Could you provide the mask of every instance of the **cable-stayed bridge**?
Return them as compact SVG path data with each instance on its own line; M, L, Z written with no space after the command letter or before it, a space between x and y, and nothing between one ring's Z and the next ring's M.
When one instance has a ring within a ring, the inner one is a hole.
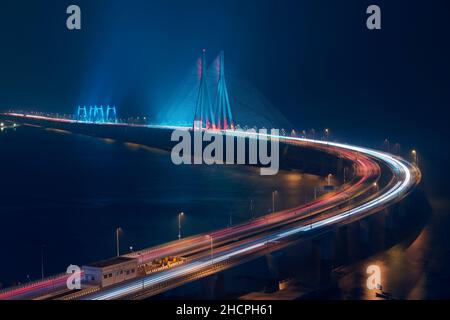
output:
M13 122L75 131L86 127L110 134L119 131L125 134L138 129L145 137L160 133L169 133L174 129L190 131L220 131L229 137L239 135L249 139L274 139L294 148L309 148L347 161L353 165L353 177L339 188L307 204L267 215L238 225L193 236L136 252L113 259L109 262L100 262L93 265L102 266L129 260L137 266L133 270L133 277L108 286L90 284L90 279L84 278L86 285L80 290L73 291L68 289L66 282L70 275L62 274L29 284L0 291L0 299L143 299L219 272L285 247L304 239L311 238L381 211L405 198L421 180L421 173L416 166L404 160L386 153L362 147L332 142L302 138L295 135L289 136L237 131L225 79L225 57L221 52L217 81L217 91L213 100L206 78L206 51L203 50L196 106L191 127L155 126L144 124L118 123L116 106L106 106L106 115L103 105L77 106L75 118L71 119L19 113L6 113L0 115ZM183 257L180 261L170 267L148 270L146 266L156 259L161 259L168 256ZM87 276L86 269L81 276Z

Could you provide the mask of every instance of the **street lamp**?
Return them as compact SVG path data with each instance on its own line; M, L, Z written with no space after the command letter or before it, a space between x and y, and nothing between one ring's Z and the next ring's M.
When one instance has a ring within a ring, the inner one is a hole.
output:
M121 227L117 227L116 230L116 249L117 257L121 256L120 255L120 247L119 236L121 231L122 231Z
M276 212L275 211L275 195L279 194L278 193L278 191L276 190L272 192L272 213Z
M178 238L180 241L181 237L181 217L184 216L184 212L180 212L182 213L179 213L178 218L178 230L179 228Z
M331 179L333 175L330 173L327 177L327 182L330 187L331 184Z
M390 143L388 139L386 138L384 141L384 147L387 149L384 151L390 152Z
M44 277L44 251L45 245L42 245L41 248L41 278L43 281Z
M418 166L418 154L416 150L414 148L411 152L414 163L415 161L416 166Z
M326 141L330 140L329 139L329 130L327 127L325 130Z
M210 238L210 255L211 261L213 264L213 236L211 235L206 236Z

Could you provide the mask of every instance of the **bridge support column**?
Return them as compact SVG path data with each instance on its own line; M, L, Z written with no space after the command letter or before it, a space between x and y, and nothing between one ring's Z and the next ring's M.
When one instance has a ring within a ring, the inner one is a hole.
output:
M343 158L338 158L337 163L337 168L336 173L339 178L343 179L343 174L344 176L343 172L344 164Z
M384 211L385 219L386 243L386 244L390 244L394 242L395 238L395 230L396 222L394 213L389 209L385 209Z
M214 299L222 299L225 297L226 291L226 287L225 274L226 273L222 272L218 274L217 275L214 288Z
M384 211L382 211L370 217L371 219L371 223L373 226L372 230L373 234L371 238L373 239L373 246L375 251L379 251L383 250L386 246L386 215Z
M360 229L360 233L361 253L360 257L365 257L384 248L386 243L386 232L385 228L386 224L386 220L385 216L383 212L380 212L363 219L358 222Z
M211 300L215 298L215 291L216 285L218 278L219 278L217 274L214 274L202 279L202 297L203 297L208 300Z
M267 264L271 279L278 280L280 275L280 271L279 266L281 253L279 252L274 252L272 253L266 254L266 258Z
M335 256L334 260L337 265L342 265L349 261L349 257L350 253L348 245L349 243L349 227L350 226L346 225L341 227L336 231L335 236L334 244Z
M331 280L331 274L333 266L334 247L333 242L334 236L334 232L329 232L331 233L327 233L316 240L312 240L313 242L312 250L313 252L313 257L315 261L315 281L317 285L326 285L330 284Z
M268 284L267 282L266 290L270 291L274 291L278 290L278 286L280 279L280 264L282 259L282 255L283 255L281 251L277 252L275 252L269 253L265 255L266 258L269 275Z
M347 231L346 232L346 242L343 244L346 248L348 261L349 263L354 262L358 260L361 254L361 245L360 232L361 234L359 222L355 222L347 225L343 227L343 232Z
M385 222L386 230L390 232L390 231L394 229L395 225L395 221L394 216L391 211L387 208L385 209L384 209L383 213L385 216Z
M370 229L371 227L369 221L366 219L362 219L357 222L359 226L359 244L360 242L359 258L365 257L369 255L372 251L371 246L371 234Z

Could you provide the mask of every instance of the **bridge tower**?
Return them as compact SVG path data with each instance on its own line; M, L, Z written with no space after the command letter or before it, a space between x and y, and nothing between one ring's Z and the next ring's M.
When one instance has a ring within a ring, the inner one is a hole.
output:
M89 108L89 112L88 121L91 122L95 122L95 111L97 107L98 106L94 106L90 105Z
M198 129L207 128L205 129L215 128L214 116L210 97L208 87L206 76L206 49L203 49L201 62L200 69L200 82L196 105L195 111L193 128L194 130Z
M103 105L99 106L96 105L92 106L92 104L89 108L89 118L88 116L89 122L98 123L103 123L105 122L105 118L104 114Z
M79 121L83 121L84 122L88 121L88 118L86 106L78 106L77 116L77 120Z
M225 130L230 129L234 129L234 124L228 93L225 77L224 51L220 52L220 67L218 84L216 97L214 105L216 124L217 129L221 129Z
M94 122L103 123L105 122L104 112L103 107L103 105L99 106L100 107L95 106L94 111Z
M106 118L106 122L113 123L117 123L117 116L116 107L114 106L107 105Z

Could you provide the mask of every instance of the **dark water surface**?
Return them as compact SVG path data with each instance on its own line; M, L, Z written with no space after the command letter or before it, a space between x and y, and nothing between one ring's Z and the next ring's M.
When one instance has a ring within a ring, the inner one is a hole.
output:
M0 282L9 287L14 282L26 282L28 274L31 279L39 278L41 273L41 251L43 247L45 275L62 272L70 264L82 264L115 256L115 230L118 225L122 228L121 243L121 252L130 252L130 245L136 250L175 239L178 234L178 212L184 211L182 235L190 235L227 226L230 222L235 223L266 213L272 209L272 190L278 190L277 209L292 207L302 203L311 198L314 192L313 186L324 183L323 178L291 172L282 172L275 177L261 177L258 169L239 166L228 168L221 166L176 166L171 163L170 154L135 145L52 130L21 126L16 129L5 130L0 134L1 168L0 217L0 251L2 255L0 267ZM250 210L252 199L254 210Z
M3 130L0 134L0 166L1 170L0 207L0 283L5 286L40 278L41 272L41 250L43 249L45 275L63 272L69 264L82 264L115 256L115 230L118 225L124 230L121 236L121 252L130 252L130 245L136 250L176 239L178 234L178 213L184 211L182 234L186 236L228 226L230 221L234 224L272 211L272 190L278 190L276 209L292 207L310 200L314 193L314 186L325 183L324 178L293 172L280 172L276 177L261 177L258 169L241 166L174 166L168 153L141 146L52 130L22 126L18 128ZM411 239L354 264L343 266L343 274L332 293L320 293L318 298L347 299L374 299L375 293L365 288L366 266L377 263L382 269L383 290L400 299L448 299L450 295L450 244L449 219L450 205L445 190L433 174L442 167L423 158L422 165L424 180L419 190L431 206L431 214L419 232ZM242 274L248 269L249 276L255 276L255 269L262 269L260 277L267 278L267 262L263 258L241 267L239 277L226 276L229 292L233 293L242 281ZM258 286L246 285L248 290L259 291ZM306 248L299 246L295 255ZM295 294L305 289L301 286L299 290L294 288ZM281 260L285 261L290 254L285 254ZM184 291L178 291L174 293L185 295ZM270 294L264 298L275 298Z

